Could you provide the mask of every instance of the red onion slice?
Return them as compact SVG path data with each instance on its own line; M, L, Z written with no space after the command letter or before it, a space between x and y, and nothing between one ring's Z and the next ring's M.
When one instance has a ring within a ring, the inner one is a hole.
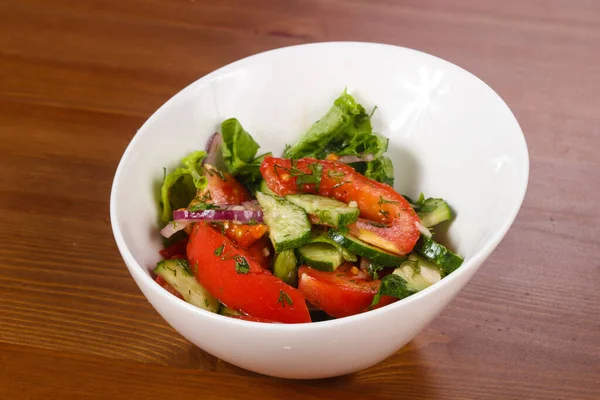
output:
M193 221L177 220L173 220L175 221L170 221L160 232L163 237L168 238L169 238L177 232L183 230L188 224L192 222Z
M206 148L207 155L203 161L203 164L208 164L216 167L219 169L225 170L225 166L221 152L221 148L223 141L221 133L216 132L209 139L207 143Z
M203 220L216 221L237 221L241 223L258 222L263 222L263 214L262 210L253 209L249 209L241 205L234 206L228 206L223 208L203 210L194 211L184 210L177 210L173 212L173 217L175 221L199 221Z

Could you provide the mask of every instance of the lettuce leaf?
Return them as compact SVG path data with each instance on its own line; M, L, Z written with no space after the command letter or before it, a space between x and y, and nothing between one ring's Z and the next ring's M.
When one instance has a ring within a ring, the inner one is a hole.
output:
M253 192L254 192L262 177L260 173L260 166L266 154L256 157L256 154L260 146L242 126L236 118L231 118L224 121L221 126L221 132L223 139L221 150L227 171Z
M393 186L394 180L394 174L393 165L390 157L382 156L372 161L368 162L364 174L367 177L386 184Z
M181 160L182 167L177 168L165 176L161 190L161 205L162 211L161 218L163 222L168 223L172 218L172 210L187 207L198 191L204 189L207 184L207 179L203 176L202 165L202 161L206 156L206 152L202 151L196 151L189 154Z
M351 155L372 154L376 157L380 156L387 150L388 140L377 133L373 133L370 118L363 106L359 104L345 91L340 97L335 100L334 104L322 118L314 123L298 143L286 149L283 157L296 159L306 157L312 157L323 160L329 153L340 155Z
M284 153L284 157L295 159L306 157L311 157L319 159L323 159L331 153L341 156L346 155L353 155L360 156L366 154L372 154L376 158L370 162L354 163L350 165L364 175L377 181L393 185L393 167L390 159L382 156L388 147L388 139L372 131L371 116L367 114L363 106L357 103L352 96L345 92L335 100L334 104L322 118L314 123L311 127L296 145L287 148Z

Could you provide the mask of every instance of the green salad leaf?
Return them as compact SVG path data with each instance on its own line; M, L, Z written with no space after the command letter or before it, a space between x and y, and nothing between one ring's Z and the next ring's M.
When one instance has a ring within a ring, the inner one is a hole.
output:
M371 308L380 302L381 296L386 295L396 297L402 299L416 293L416 290L411 289L407 286L407 282L403 278L393 273L388 275L387 275L382 278L380 287L371 304Z
M285 158L297 159L307 157L311 157L323 160L328 154L333 153L339 155L351 155L372 154L376 157L381 156L387 149L389 140L378 134L372 132L370 117L366 112L363 106L357 103L352 96L345 92L335 100L334 104L322 118L314 123L298 143L287 148L284 154Z
M223 139L221 150L227 171L253 192L262 178L260 171L260 166L266 154L256 157L257 152L260 147L248 132L244 130L240 122L236 118L231 118L224 121L221 126L221 132Z
M393 165L390 157L382 156L372 161L368 162L364 174L367 177L386 184L393 186L394 180L394 174Z
M183 167L179 167L165 175L161 191L161 206L162 210L161 219L166 223L172 219L172 210L187 207L190 202L195 196L198 190L206 188L207 181L203 174L202 161L206 156L206 152L202 151L196 151L189 154L180 161Z
M378 181L393 185L393 167L390 159L382 155L388 149L388 139L372 131L371 120L371 115L367 114L365 108L359 104L347 93L345 92L335 100L333 105L321 119L314 123L297 144L287 147L283 157L295 159L306 157L311 157L324 160L330 153L340 156L351 155L359 157L366 154L371 154L376 158L372 161L349 164L358 171L368 177Z

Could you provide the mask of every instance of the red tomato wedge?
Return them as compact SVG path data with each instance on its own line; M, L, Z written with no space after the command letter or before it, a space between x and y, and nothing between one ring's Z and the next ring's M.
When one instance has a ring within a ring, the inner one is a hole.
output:
M256 261L260 264L263 269L268 269L270 268L274 253L274 250L271 242L268 236L264 236L247 249L248 254Z
M352 234L371 244L401 255L411 253L420 235L418 228L419 218L407 200L390 186L365 177L346 164L334 161L318 160L310 158L291 160L267 156L261 165L260 171L268 187L279 196L297 193L311 193L333 198L346 203L355 201L364 221L348 225ZM319 172L320 167L320 184L297 184L296 179L304 174L312 175Z
M172 244L165 249L158 251L164 259L170 259L175 257L179 257L183 256L185 258L188 239L187 236L182 239Z
M247 249L264 236L268 229L267 225L263 224L256 224L252 225L244 224L237 224L227 221L223 222L224 232L227 237L231 239L241 247Z
M204 164L205 175L208 183L206 189L198 192L196 196L197 201L214 204L239 204L252 199L248 190L231 175L216 168L208 164ZM195 203L193 201L191 205Z
M324 272L304 266L300 267L298 272L299 280L299 289L307 301L334 317L339 318L361 313L368 310L379 288L381 280L368 280L357 278L352 271L352 265L344 264L332 272ZM381 300L373 309L388 305L398 299L390 296L382 296Z
M267 270L263 269L246 251L236 246L232 241L205 222L198 222L194 227L188 243L187 252L189 262L198 282L225 305L254 317L285 323L298 323L311 322L305 299L298 289L293 288L274 276Z

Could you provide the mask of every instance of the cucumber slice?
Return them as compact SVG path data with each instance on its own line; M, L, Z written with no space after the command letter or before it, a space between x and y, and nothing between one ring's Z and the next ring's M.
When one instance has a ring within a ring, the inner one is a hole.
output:
M289 202L282 198L262 193L257 191L256 197L263 209L265 222L269 228L269 236L276 252L280 252L298 247L307 243L310 239L311 226L306 214L303 209Z
M335 227L346 226L351 223L356 222L360 212L357 207L352 207L340 201L331 198L309 194L297 194L295 195L289 195L284 198L289 201L304 209L308 214L312 214L316 216L326 225Z
M325 243L329 244L333 246L341 253L344 260L350 262L354 262L358 261L357 256L346 249L336 242L329 238L327 232L323 231L319 232L320 231L313 230L309 244L310 243Z
M297 260L295 254L293 250L287 250L277 254L274 264L273 271L274 275L282 280L286 283L292 286L297 287L298 280L297 271Z
M180 294L186 302L208 311L215 312L219 310L220 305L219 301L200 285L192 274L187 261L183 259L164 260L159 262L153 272L160 276Z
M329 232L330 238L351 252L367 258L374 264L385 266L398 266L407 259L407 257L394 254L385 250L378 248L350 235L340 233L339 231L331 230Z
M333 271L345 261L342 255L335 246L327 243L311 243L299 247L296 251L302 263L316 269L329 272Z
M222 304L221 305L219 310L219 314L227 316L236 316L243 315L242 313L234 309L228 307Z
M421 207L421 211L417 213L421 221L421 224L428 228L450 219L452 218L452 212L447 202L442 199L429 198L424 201Z
M414 254L410 254L408 261L403 262L400 267L396 268L393 273L402 277L406 281L409 288L419 292L437 282L441 279L439 268L425 259Z
M276 195L267 185L265 180L264 179L260 181L259 188L258 190L263 193L271 195Z
M421 236L416 245L414 250L426 259L436 265L440 267L444 275L448 275L461 266L464 260L462 257L450 251L444 246L425 236Z

